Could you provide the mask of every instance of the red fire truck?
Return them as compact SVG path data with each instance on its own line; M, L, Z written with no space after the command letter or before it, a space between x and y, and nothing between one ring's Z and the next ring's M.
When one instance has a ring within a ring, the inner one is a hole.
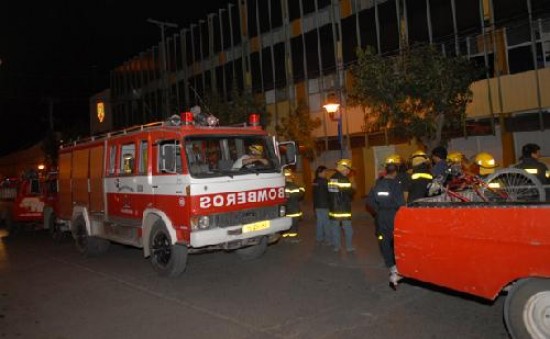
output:
M296 162L296 147L294 142L278 142L259 126L259 115L253 113L248 124L227 127L219 126L214 116L187 112L179 116L173 116L169 121L131 128L61 147L59 154L59 208L55 223L71 231L78 250L85 255L95 255L106 251L111 241L142 248L145 257L150 257L153 268L162 276L176 276L185 271L188 253L217 249L234 250L244 259L256 259L264 253L268 245L291 226L291 218L285 216L285 181L283 169ZM262 161L247 161L243 167L234 166L251 148L260 149Z
M52 211L56 209L57 205L57 181L56 172L40 173L34 170L28 170L20 177L22 178L6 180L2 188L2 194L4 213L3 217L10 236L14 236L24 228L40 229L47 228L48 225L43 223L43 218L45 206L49 206Z

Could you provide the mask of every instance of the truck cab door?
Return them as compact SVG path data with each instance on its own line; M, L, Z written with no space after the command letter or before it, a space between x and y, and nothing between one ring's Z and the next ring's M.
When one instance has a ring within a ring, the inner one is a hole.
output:
M164 140L156 144L156 160L157 164L156 169L156 174L152 176L152 185L154 197L154 203L156 207L162 210L175 216L177 208L185 204L185 202L181 200L185 195L180 142L177 140Z

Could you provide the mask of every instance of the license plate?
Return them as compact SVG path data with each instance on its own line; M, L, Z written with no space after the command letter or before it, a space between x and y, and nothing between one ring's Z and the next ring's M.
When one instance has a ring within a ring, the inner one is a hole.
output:
M269 221L262 221L258 222L245 225L243 225L242 230L243 233L246 233L266 229L270 227Z

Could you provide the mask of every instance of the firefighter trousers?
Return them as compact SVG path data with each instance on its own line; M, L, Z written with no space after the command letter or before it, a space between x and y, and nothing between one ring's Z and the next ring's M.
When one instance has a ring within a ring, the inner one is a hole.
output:
M380 249L382 255L386 266L389 268L395 265L394 244L394 220L396 211L389 210L379 211L376 217L376 235Z

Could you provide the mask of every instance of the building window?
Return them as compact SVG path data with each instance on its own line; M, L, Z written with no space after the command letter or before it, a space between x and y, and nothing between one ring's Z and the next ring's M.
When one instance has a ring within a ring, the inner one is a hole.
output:
M304 80L305 76L304 63L304 52L303 48L302 41L303 36L299 36L291 39L291 49L292 65L293 77L296 82Z
M300 17L300 1L302 0L286 0L287 2L287 6L289 14L289 20L291 21L296 19Z
M256 23L256 0L247 0L247 17L248 37L251 38L255 37L258 35L258 31Z
M273 69L273 65L271 55L271 47L267 47L262 50L262 63L263 81L264 91L274 89Z
M307 32L304 36L305 40L306 50L307 70L308 78L314 78L318 77L320 73L319 60L319 55L317 33L317 29Z

